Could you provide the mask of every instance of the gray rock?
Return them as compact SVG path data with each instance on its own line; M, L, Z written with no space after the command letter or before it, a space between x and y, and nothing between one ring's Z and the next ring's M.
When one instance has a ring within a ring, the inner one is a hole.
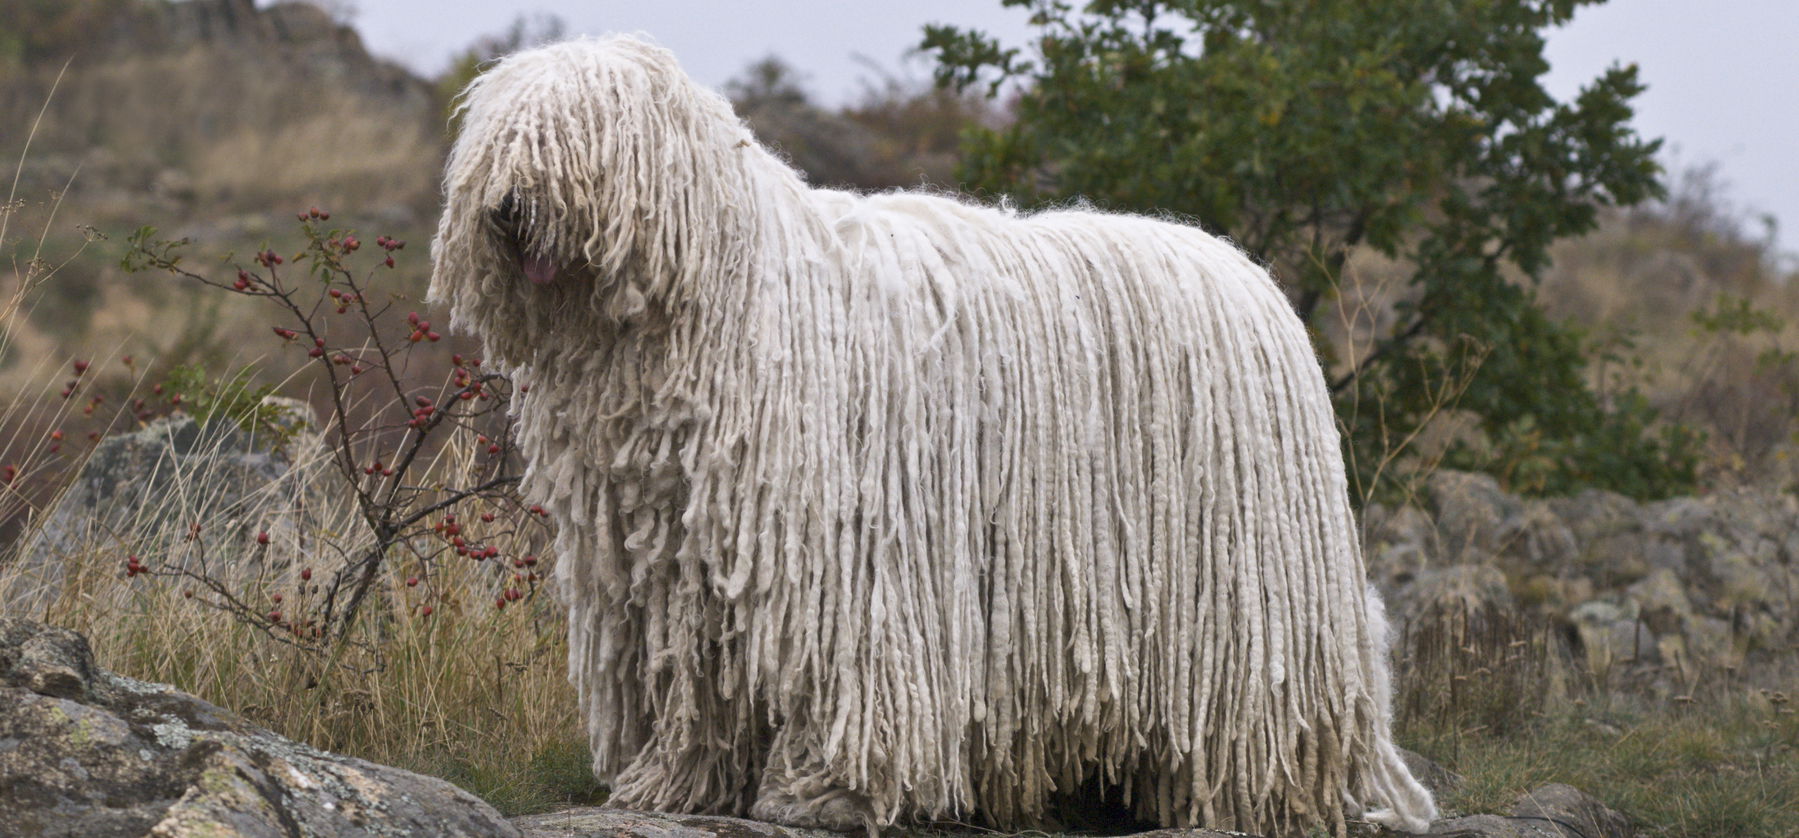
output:
M1636 834L1629 817L1607 807L1597 799L1565 784L1553 783L1541 787L1521 797L1513 807L1512 816L1516 818L1532 820L1562 829L1563 834L1575 833L1586 838L1633 838Z
M1386 601L1394 603L1401 589L1408 585L1421 573L1442 563L1437 556L1435 524L1425 512L1416 506L1404 505L1391 508L1373 504L1364 513L1364 553L1370 581L1378 588Z
M1480 562L1499 552L1509 521L1523 513L1523 503L1517 498L1504 492L1493 477L1483 474L1449 471L1439 471L1428 478L1426 485L1443 559L1452 562Z
M1578 559L1579 549L1573 530L1556 513L1551 505L1542 501L1524 502L1517 514L1501 522L1496 536L1498 541L1496 547L1501 559L1511 566L1554 572L1571 568Z
M1501 816L1488 814L1463 817L1436 821L1425 835L1437 838L1578 838L1537 829L1531 824Z
M1640 530L1639 503L1625 496L1611 491L1591 489L1570 497L1548 499L1546 502L1557 517L1566 522L1575 540L1581 544L1590 544L1608 536Z
M98 444L68 488L21 539L11 585L0 597L16 613L32 613L42 598L56 595L70 560L101 552L115 555L121 565L127 553L139 553L146 563L194 565L209 560L208 574L221 579L246 566L241 557L258 555L253 538L262 531L270 532L274 555L294 554L283 546L298 541L322 499L314 484L327 455L313 426L313 413L303 402L272 398L266 402L277 408L280 433L253 434L224 419L203 424L183 414L160 419L134 432L107 437ZM202 542L189 541L190 527L202 525Z
M85 639L72 632L14 618L0 618L0 821L7 835L36 836L392 836L518 836L520 832L488 805L445 781L312 749L246 723L229 712L167 686L142 683L98 670Z
M511 821L525 838L674 838L841 838L840 833L818 830L799 829L737 818L649 813L607 808L583 807L554 813L519 817Z
M1575 628L1590 671L1597 673L1611 673L1617 666L1640 663L1658 663L1660 659L1655 633L1639 619L1640 612L1636 602L1627 599L1621 602L1598 600L1583 603L1570 611L1569 618Z
M1511 815L1483 814L1437 821L1426 835L1441 838L1638 838L1629 818L1605 806L1594 798L1564 784L1548 784L1522 796L1514 806Z
M1520 618L1554 620L1584 647L1588 664L1615 672L1617 664L1629 664L1633 685L1684 691L1719 669L1755 670L1757 663L1799 647L1799 496L1763 488L1734 489L1703 496L1641 503L1611 492L1589 491L1566 499L1524 500L1505 493L1491 476L1439 471L1427 480L1424 507L1368 508L1364 530L1368 572L1401 624L1449 601L1464 607L1487 603L1516 608ZM1501 579L1510 598L1496 590Z
M651 813L605 808L578 808L556 813L518 817L511 820L525 838L842 838L842 833L794 828L738 818ZM1254 838L1243 833L1202 829L1160 830L1140 833L1130 838Z
M1514 603L1506 578L1495 566L1484 564L1458 564L1443 568L1423 571L1411 583L1402 589L1397 601L1401 626L1419 626L1427 621L1453 618L1461 625L1476 625L1490 615L1511 611Z

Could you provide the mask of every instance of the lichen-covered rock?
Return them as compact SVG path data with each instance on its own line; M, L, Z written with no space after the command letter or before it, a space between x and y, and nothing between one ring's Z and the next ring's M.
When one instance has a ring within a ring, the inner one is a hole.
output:
M24 836L158 836L508 836L520 833L484 802L444 781L312 749L246 723L229 712L167 686L143 683L98 670L85 640L73 632L15 618L0 618L0 833Z

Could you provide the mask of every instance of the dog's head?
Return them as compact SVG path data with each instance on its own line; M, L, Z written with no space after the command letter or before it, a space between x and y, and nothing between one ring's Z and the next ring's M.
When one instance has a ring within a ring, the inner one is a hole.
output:
M458 104L459 131L446 166L443 214L433 247L432 299L450 304L453 325L480 333L500 360L528 364L498 332L565 328L592 332L696 293L697 278L716 272L743 232L753 195L745 171L745 150L758 149L724 97L689 80L668 51L627 35L562 43L517 53L500 61L468 85Z

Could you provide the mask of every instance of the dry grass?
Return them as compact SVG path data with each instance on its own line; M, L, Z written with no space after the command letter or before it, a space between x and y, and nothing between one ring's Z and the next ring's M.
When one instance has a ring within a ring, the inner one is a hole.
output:
M1439 800L1446 810L1456 813L1505 812L1519 795L1548 783L1565 783L1585 791L1636 820L1645 835L1672 838L1793 838L1799 831L1799 721L1791 711L1772 704L1765 693L1747 693L1701 704L1646 706L1631 710L1600 711L1589 707L1572 708L1505 736L1437 731L1413 732L1406 744L1463 776L1463 784Z
M1597 348L1590 376L1602 395L1635 386L1668 418L1701 429L1708 435L1701 481L1709 486L1743 483L1787 485L1798 472L1787 460L1799 450L1799 337L1799 278L1766 241L1750 237L1742 211L1732 207L1714 170L1702 167L1677 174L1669 200L1657 206L1613 215L1595 234L1556 245L1554 267L1544 276L1542 298L1553 316L1566 318L1586 330Z
M10 591L6 611L77 630L89 638L101 666L131 677L173 684L288 737L333 751L447 777L509 812L537 811L596 798L583 731L566 678L566 636L561 614L541 589L500 609L495 594L518 581L493 561L421 561L432 549L397 551L380 567L373 594L347 637L324 652L295 643L294 632L318 606L319 586L301 578L302 570L325 570L370 543L364 523L317 448L297 467L317 481L312 491L296 492L291 484L254 487L241 498L196 470L177 470L155 500L120 518L95 509L102 526L67 526L71 537L47 542L19 532L0 532L0 591ZM135 399L152 398L148 361L122 365L117 347L133 345L126 327L154 331L155 342L179 342L183 312L201 308L186 289L171 295L125 293L88 313L115 333L79 356L91 363L74 398L58 396L71 372L69 344L81 341L84 325L44 303L69 278L67 266L99 258L55 234L70 211L61 194L24 200L14 196L0 208L0 249L10 257L0 274L0 361L5 384L0 405L0 522L44 524L55 496L92 448L86 434L133 428ZM231 151L259 146L239 132L199 145L221 169L243 173L275 161ZM516 526L517 506L495 507L494 541L510 556L542 544L543 528ZM343 168L314 167L302 180L356 182L396 160L340 151ZM416 478L428 485L454 485L470 471L464 446L444 447ZM321 150L323 128L344 112L314 113L319 130L296 135L293 148L256 151L267 156ZM280 624L225 607L227 598L285 613ZM139 556L151 573L127 575L126 556ZM456 510L471 521L488 511L473 501ZM220 173L207 189L237 190L231 178ZM260 316L242 327L266 335L268 326ZM268 547L255 546L255 532L274 532ZM19 195L30 188L21 162ZM349 133L375 145L381 135ZM432 155L411 164L429 170Z
M164 499L49 555L14 557L0 573L0 590L34 590L33 577L50 579L50 588L12 611L84 633L103 667L132 677L176 685L286 736L337 752L448 777L511 813L591 800L597 791L587 770L585 739L565 675L566 641L561 612L542 591L498 608L495 596L517 582L509 569L467 559L427 562L397 554L381 567L374 594L347 638L324 651L294 641L321 606L318 580L302 580L301 571L316 569L321 580L338 555L355 553L366 544L355 510L341 507L346 493L323 486L310 496L324 505L304 510L292 491L224 497L196 471L179 471ZM225 594L254 607L283 611L281 624L233 612ZM494 523L495 533L521 532L506 554L534 550L532 529ZM125 556L137 555L152 572L134 577L125 572ZM467 504L459 511L470 520L507 509ZM434 463L434 479L454 479L459 463ZM257 529L277 531L268 548L253 545ZM39 573L44 560L54 561L56 573ZM338 479L328 471L312 468L320 480Z
M1602 681L1566 652L1561 638L1544 624L1504 612L1447 609L1430 615L1400 640L1398 731L1401 743L1462 776L1462 784L1440 796L1439 805L1450 815L1507 812L1518 797L1547 783L1566 783L1633 817L1647 835L1674 838L1791 838L1799 832L1799 725L1790 699L1799 683L1791 670L1770 666L1756 681L1786 684L1782 689L1752 685L1736 671L1713 671L1691 695L1657 698L1603 687Z

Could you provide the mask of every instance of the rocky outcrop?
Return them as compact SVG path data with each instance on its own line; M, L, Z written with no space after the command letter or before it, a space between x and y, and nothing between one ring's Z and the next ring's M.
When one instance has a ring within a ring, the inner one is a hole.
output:
M484 802L444 781L317 750L253 726L222 709L167 686L139 682L98 670L82 636L20 619L0 618L0 833L27 836L159 836L517 836L521 833Z
M314 3L289 1L264 4L260 9L254 0L188 0L176 3L147 3L114 19L112 31L102 38L101 48L116 47L140 54L152 50L178 51L197 47L239 52L310 69L321 83L350 85L410 114L423 114L433 106L430 86L400 66L371 56L357 31Z
M1575 659L1592 669L1678 692L1711 668L1739 668L1753 657L1788 654L1799 645L1799 497L1768 491L1742 491L1641 503L1613 493L1592 490L1569 498L1524 499L1505 493L1491 476L1442 471L1429 479L1421 503L1394 508L1373 506L1364 515L1369 574L1386 595L1402 625L1445 603L1476 612L1488 607L1559 626Z

